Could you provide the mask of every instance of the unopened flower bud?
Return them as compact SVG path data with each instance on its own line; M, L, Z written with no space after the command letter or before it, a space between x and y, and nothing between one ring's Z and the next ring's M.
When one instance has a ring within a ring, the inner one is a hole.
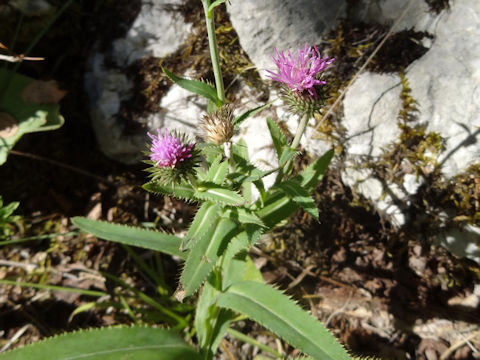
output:
M211 142L217 145L220 145L224 143L229 141L232 137L234 133L233 116L233 108L230 104L222 107L213 113L204 116L200 123L200 127L203 132L203 137L207 142Z

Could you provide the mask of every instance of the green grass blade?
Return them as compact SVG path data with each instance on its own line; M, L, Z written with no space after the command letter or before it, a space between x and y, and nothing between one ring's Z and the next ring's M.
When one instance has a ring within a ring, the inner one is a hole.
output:
M84 217L73 217L72 222L79 228L94 235L99 238L119 243L159 251L171 255L176 255L184 260L187 255L179 250L182 239L176 236L156 231L105 222L103 221L91 220Z
M268 285L253 281L236 282L217 298L217 305L245 315L264 326L303 352L320 360L351 360L345 349L339 344L335 338L319 321L315 319L284 294L278 290Z
M200 359L199 354L174 333L165 329L145 327L126 327L124 328L104 328L82 331L61 335L1 354L0 360L39 360L43 359L62 360L154 360Z
M41 289L46 290L68 292L73 293L77 293L83 295L89 296L100 297L108 295L106 292L91 290L82 289L66 287L53 285L33 283L27 282L20 282L12 280L0 279L0 284L17 286L33 288Z

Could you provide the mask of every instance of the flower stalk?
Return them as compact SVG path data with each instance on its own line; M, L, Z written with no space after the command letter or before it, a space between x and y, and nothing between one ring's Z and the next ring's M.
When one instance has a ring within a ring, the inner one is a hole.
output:
M219 55L216 38L214 18L213 11L209 12L210 0L202 0L205 15L208 38L211 58L214 75L215 79L217 95L223 104L225 101L225 93L222 72L221 72Z

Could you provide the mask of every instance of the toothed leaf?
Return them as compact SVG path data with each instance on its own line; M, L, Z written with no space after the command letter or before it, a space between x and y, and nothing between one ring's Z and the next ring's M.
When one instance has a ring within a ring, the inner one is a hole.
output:
M264 225L262 221L254 212L244 208L240 207L236 207L234 208L228 208L225 212L225 217L228 217L240 224L255 224L263 227Z
M195 197L201 200L214 202L225 205L239 206L244 204L245 200L242 196L237 193L233 191L212 183L202 183L197 187L197 191L195 193Z
M256 211L256 213L267 227L272 230L275 225L286 219L296 211L299 207L297 204L287 197L283 192L278 190L274 191L270 190L267 194L263 203L263 207Z
M64 360L80 359L85 360L155 360L200 359L200 355L190 346L183 341L179 336L172 332L161 328L139 327L123 328L105 328L69 333L51 338L16 349L0 355L0 360L39 360L43 359Z
M212 270L219 257L224 251L229 242L235 234L237 228L237 224L231 220L223 217L216 220L210 228L200 235L189 253L180 280L185 292L185 296L190 296L200 287Z
M246 250L242 250L229 260L224 263L222 281L222 288L224 291L231 285L240 281L245 281L250 280L259 282L263 282L263 278L259 270L255 266L248 253Z
M267 118L267 125L269 129L273 142L273 144L277 154L277 158L279 161L282 154L283 148L287 146L287 139L278 126L271 118Z
M318 220L318 209L314 201L309 194L301 185L296 182L292 180L287 180L277 185L276 187L280 188L286 195L298 205L302 207L306 212Z
M350 356L329 331L317 320L277 289L263 283L252 281L241 281L233 284L223 293L218 296L217 305L245 315L249 317L267 328L303 352L317 359L350 360Z
M292 179L302 184L301 185L306 191L310 193L314 191L322 177L334 155L334 151L329 149L326 153L316 160L300 173Z
M204 156L207 161L208 164L210 164L219 156L223 156L224 154L224 150L223 146L216 145L212 143L197 143L195 147L195 148L200 150L201 154Z
M181 87L191 92L206 98L206 99L211 101L218 107L222 106L222 101L218 98L216 89L212 86L201 81L182 78L172 73L165 68L162 68L163 72L175 83Z
M279 167L282 167L286 165L287 163L288 162L292 160L297 156L299 155L299 152L294 149L293 149L288 146L284 146L281 151L281 153L280 157L278 161L279 163Z
M218 219L219 214L220 210L220 205L209 202L205 202L199 209L196 214L184 239L182 246L184 250L190 248L197 238Z
M194 196L195 192L194 188L189 184L185 182L181 182L180 184L162 184L158 182L150 182L143 185L143 189L156 194L160 194L172 196L187 201L196 201Z
M217 309L214 301L218 293L214 286L210 284L213 273L209 280L205 282L200 296L197 305L195 316L195 328L198 341L200 347L204 352L209 353L209 358L213 358L220 342L227 330L235 314L231 310L225 309Z
M270 103L266 103L268 104L262 105L252 109L245 112L234 120L233 123L235 127L235 130L237 130L240 124L245 120L250 117L255 115L266 108L272 104Z
M213 161L211 165L205 178L205 182L210 182L219 185L221 185L225 179L227 175L228 169L228 162L224 161L225 162L221 162L222 158L221 154Z
M263 171L257 168L250 162L248 154L248 149L245 141L242 139L232 146L232 156L238 170L231 173L227 176L230 180L238 183L253 182L259 180L265 176L270 172Z
M88 219L84 217L74 217L71 222L84 231L92 234L99 238L119 243L159 251L171 255L175 255L183 259L186 258L186 254L182 253L179 249L182 239L176 236L156 231L148 230L143 228L133 227L123 225Z

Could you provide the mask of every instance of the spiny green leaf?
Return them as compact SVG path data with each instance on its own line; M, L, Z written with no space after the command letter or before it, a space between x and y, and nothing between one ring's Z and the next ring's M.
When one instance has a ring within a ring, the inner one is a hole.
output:
M247 111L238 117L233 121L233 125L234 125L236 130L237 130L240 124L245 120L250 117L255 115L266 108L271 105L271 103L267 103L267 104L259 106Z
M181 87L191 92L206 98L214 103L218 107L222 106L222 101L218 98L216 90L214 87L201 81L182 78L172 73L165 68L162 68L163 72L175 83Z
M197 190L194 195L197 198L201 200L214 202L225 205L239 206L244 204L245 200L242 196L237 193L233 191L213 183L201 183L197 188Z
M249 210L242 207L235 207L233 208L227 208L225 211L224 216L229 218L241 224L255 224L263 227L264 225L262 221L254 212Z
M268 228L269 229L273 229L273 227L282 221L286 219L296 211L299 207L297 204L287 197L283 191L271 189L267 194L263 203L263 207L256 211L256 213Z
M186 249L190 248L197 238L213 223L217 220L219 215L220 209L220 205L209 202L205 202L198 210L183 241L182 248Z
M226 161L221 162L222 158L222 155L219 155L212 163L205 178L205 182L211 182L218 185L221 185L224 181L227 175L228 169L228 162Z
M94 235L99 238L115 242L158 251L168 254L178 256L183 259L187 256L183 253L179 249L182 239L176 236L156 231L148 230L143 228L133 227L123 225L88 219L84 217L73 217L72 222L79 228Z
M209 279L205 282L200 296L197 305L195 316L195 328L199 345L203 352L209 353L209 358L213 358L220 342L228 328L234 316L233 311L226 309L220 309L215 306L215 299L218 293L214 286L210 284L210 283L214 277L212 272Z
M156 194L160 194L172 196L185 201L196 201L194 196L195 192L194 188L189 184L185 182L178 184L162 184L158 182L150 182L143 185L143 189Z
M279 160L279 167L282 167L286 165L287 163L288 162L292 160L297 156L299 155L299 152L294 149L293 149L288 146L284 146L281 151L281 154Z
M273 144L277 154L277 158L279 161L283 151L283 148L287 146L287 140L285 136L278 126L271 118L267 117L267 125L269 129L273 142Z
M200 359L200 355L190 346L183 341L179 336L172 332L161 328L138 327L122 328L103 328L64 334L19 348L0 355L0 360L40 360L44 359L57 360L119 360L155 360Z
M218 296L217 301L218 306L227 308L247 316L269 329L303 352L317 359L350 360L350 356L329 331L317 320L301 308L280 291L268 285L253 281L241 281L233 284L223 293Z
M300 173L292 179L300 183L302 187L306 189L306 191L310 193L314 191L322 177L328 166L333 157L334 153L333 149L326 152L326 153L316 160Z
M212 226L213 231L208 230L201 234L192 248L186 261L180 280L185 292L185 296L190 296L198 289L210 273L218 259L223 253L229 242L235 234L238 225L232 220L225 218L219 218Z
M224 150L223 146L216 145L212 143L197 143L195 147L196 149L200 150L201 154L204 156L207 161L208 164L210 164L219 156L223 156L224 154Z
M314 201L309 194L300 184L293 180L287 180L277 185L276 187L280 188L287 196L300 206L303 207L306 212L318 220L318 209Z
M242 250L234 256L229 260L224 263L223 269L222 284L222 288L224 291L231 285L237 282L250 280L254 281L263 282L263 278L259 270L255 266L249 255L247 250Z

